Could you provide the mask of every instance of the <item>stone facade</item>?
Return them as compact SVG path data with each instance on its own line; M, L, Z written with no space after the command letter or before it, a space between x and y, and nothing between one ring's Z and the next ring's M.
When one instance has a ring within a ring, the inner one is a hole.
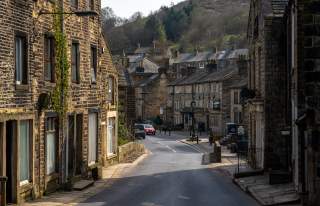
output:
M1 144L0 153L0 175L8 176L7 198L9 203L20 203L29 198L37 198L80 178L97 178L97 168L107 163L108 159L116 155L117 147L117 72L113 67L111 57L102 35L99 17L91 17L65 16L64 26L67 37L67 54L71 67L77 65L78 71L78 81L73 83L71 79L71 68L69 72L68 110L63 122L50 107L39 109L43 98L50 96L56 84L54 78L47 80L45 72L48 64L46 56L48 52L48 38L52 38L53 30L53 15L39 15L40 12L54 12L54 4L59 1L34 0L5 0L0 2L0 36L0 69L1 73L0 82L0 140ZM90 1L93 5L88 5L88 1L79 0L76 7L70 5L70 1L64 0L64 10L68 12L78 10L88 10L89 6L100 15L101 0ZM77 62L71 61L71 48L77 47ZM96 69L95 82L92 77L93 63ZM22 75L17 72L17 68L22 68ZM90 60L96 55L96 61Z
M292 118L292 137L293 145L292 149L293 179L297 189L301 194L303 205L320 205L320 200L319 196L320 192L320 146L319 142L320 132L320 101L319 96L320 92L319 87L320 79L319 58L319 44L318 40L319 36L318 27L319 10L320 2L316 1L291 0L287 12L288 16L287 20L288 48L289 53L288 60L288 65L292 74L291 80Z
M247 85L247 59L238 59L237 65L233 67L223 68L217 72L217 63L207 65L205 69L197 71L190 75L176 80L169 84L169 98L167 104L172 111L172 117L175 127L190 130L192 125L192 114L194 111L194 117L196 122L196 126L199 131L207 131L212 130L216 136L223 136L225 133L225 127L226 123L230 123L235 120L235 114L237 114L237 123L241 125L243 122L243 109L240 100L240 90ZM191 105L192 101L194 103L193 112ZM234 99L235 95L238 101Z
M249 110L249 133L251 150L254 154L252 155L253 159L254 167L266 169L272 169L289 168L289 164L287 157L289 152L284 148L286 143L286 138L280 135L282 130L287 130L290 125L287 108L289 108L288 95L287 69L285 65L286 51L283 43L285 40L284 30L278 28L283 28L282 20L282 16L272 9L280 7L273 7L272 1L266 0L251 1L251 5L249 17L249 25L248 29L250 63L249 76L249 90L254 93L254 97L251 96L247 102Z

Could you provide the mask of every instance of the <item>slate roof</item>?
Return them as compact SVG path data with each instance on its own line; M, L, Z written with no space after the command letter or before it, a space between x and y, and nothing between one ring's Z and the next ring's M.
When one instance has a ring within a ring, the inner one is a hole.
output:
M152 48L150 47L139 47L141 48L137 48L134 52L136 54L145 54L149 52Z
M235 59L240 57L238 56L248 56L249 51L247 50L249 49L235 49L237 50L232 50L228 55L226 58L229 59Z
M289 0L271 0L271 2L273 13L276 16L283 16L285 13Z
M198 52L197 54L193 53L182 53L178 55L178 57L172 59L172 64L182 63L193 62L206 61L210 60L214 60L216 56L215 52L207 51L205 52Z
M128 56L129 60L129 64L130 64L128 69L129 73L134 73L136 70L136 68L142 66L144 69L144 73L158 73L158 69L161 67L147 58L140 55L130 55L132 56Z
M230 84L230 88L239 88L244 87L248 85L248 80L246 77L245 79L241 79L240 81L235 83L231 85Z
M142 80L139 82L137 82L136 86L140 87L144 87L147 86L155 80L160 77L160 74L153 74L153 75L147 78Z
M237 69L235 68L228 68L230 69L226 69L215 72L201 71L196 72L189 76L175 80L168 85L170 86L189 85L193 84L202 83L207 83L211 82L222 81L232 77L234 75L238 74Z

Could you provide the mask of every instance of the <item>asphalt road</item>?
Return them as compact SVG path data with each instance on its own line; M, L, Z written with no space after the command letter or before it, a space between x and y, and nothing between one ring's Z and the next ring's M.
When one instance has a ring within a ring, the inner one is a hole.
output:
M258 206L257 202L243 192L233 184L230 178L201 164L202 154L191 147L178 141L178 137L155 136L155 137L148 136L143 142L152 153L148 158L126 173L123 178L117 180L108 188L80 205L101 206L103 205L108 206Z

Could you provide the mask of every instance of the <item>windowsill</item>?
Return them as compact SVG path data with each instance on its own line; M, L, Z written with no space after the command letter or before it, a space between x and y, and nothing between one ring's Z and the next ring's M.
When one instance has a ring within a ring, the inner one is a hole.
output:
M88 164L88 167L91 169L95 168L99 165L98 164L97 162L92 162Z
M29 85L27 84L16 84L15 88L16 86L16 90L23 91L28 91L29 89Z
M20 193L24 193L28 191L32 190L33 186L31 182L27 181L29 182L23 183L25 182L20 182Z
M113 158L117 157L117 154L112 153L108 153L110 154L107 154L107 160L113 159Z
M72 82L71 87L76 88L80 88L81 87L80 82Z
M45 180L46 180L46 183L50 182L54 180L57 180L59 178L59 174L57 173L53 173L48 175L47 173Z

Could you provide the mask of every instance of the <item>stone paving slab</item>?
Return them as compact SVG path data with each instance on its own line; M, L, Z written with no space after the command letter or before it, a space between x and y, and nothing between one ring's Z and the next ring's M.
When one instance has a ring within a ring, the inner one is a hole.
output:
M268 176L264 175L265 176L255 176L243 178L234 179L234 182L243 190L247 192L253 196L259 203L265 206L277 205L287 203L291 203L299 201L300 198L295 189L293 184L292 183L288 184L270 185L269 183Z

